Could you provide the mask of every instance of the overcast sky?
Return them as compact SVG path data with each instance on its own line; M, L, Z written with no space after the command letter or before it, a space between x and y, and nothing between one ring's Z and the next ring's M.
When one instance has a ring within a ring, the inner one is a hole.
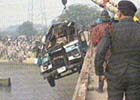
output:
M32 5L32 0L0 0L0 27L6 27L12 25L20 24L24 22L24 21L31 20L31 16L32 8L31 3ZM42 23L42 19L46 19L41 16L45 16L46 13L46 18L48 24L54 19L61 14L63 9L63 4L62 6L61 0L33 0L33 5L34 23ZM92 0L68 0L68 1L67 5L76 4L85 4L92 5L94 4L90 1ZM136 5L140 5L140 0L132 0Z

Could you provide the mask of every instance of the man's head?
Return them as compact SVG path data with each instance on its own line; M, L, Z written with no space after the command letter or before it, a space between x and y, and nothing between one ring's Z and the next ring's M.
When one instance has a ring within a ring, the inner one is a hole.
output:
M110 16L107 10L103 10L101 13L101 18L103 22L107 22L110 21Z
M124 0L122 2L121 0L118 4L118 17L120 18L122 16L134 17L135 14L137 10L136 6L130 1Z
M101 13L101 17L106 17L106 18L110 17L108 11L107 10L103 10Z

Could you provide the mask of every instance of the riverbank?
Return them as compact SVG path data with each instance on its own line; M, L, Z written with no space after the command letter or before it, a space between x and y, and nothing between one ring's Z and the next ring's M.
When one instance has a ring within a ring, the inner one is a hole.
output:
M36 63L35 64L36 58L28 58L22 62L15 61L11 61L4 59L0 59L0 63L5 63L18 64L26 64L35 65Z

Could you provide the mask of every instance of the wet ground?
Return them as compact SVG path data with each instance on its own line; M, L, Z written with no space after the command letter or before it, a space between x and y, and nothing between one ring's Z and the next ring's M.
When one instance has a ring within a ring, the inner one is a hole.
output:
M1 87L0 85L0 100L71 100L76 84L78 78L78 74L74 74L66 77L62 79L57 80L56 83L56 87L52 88L51 88L47 82L47 80L44 80L42 76L40 74L39 69L37 66L33 65L28 65L4 64L0 64L0 78L5 78L10 77L11 79L11 83L12 83L11 87Z

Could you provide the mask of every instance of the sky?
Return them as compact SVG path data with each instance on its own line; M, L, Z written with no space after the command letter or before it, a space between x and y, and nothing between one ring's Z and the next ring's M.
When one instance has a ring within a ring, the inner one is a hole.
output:
M32 20L32 0L0 0L0 13L1 11L0 18L0 28L8 27L8 26L12 25L21 24L26 21L28 20ZM33 15L34 15L33 19L33 23L44 24L46 19L47 24L50 24L52 20L56 18L61 14L63 10L63 6L61 2L61 0L33 0ZM67 6L74 4L85 4L92 5L94 4L90 1L92 0L67 0ZM140 1L138 0L131 0L138 6L140 5Z

